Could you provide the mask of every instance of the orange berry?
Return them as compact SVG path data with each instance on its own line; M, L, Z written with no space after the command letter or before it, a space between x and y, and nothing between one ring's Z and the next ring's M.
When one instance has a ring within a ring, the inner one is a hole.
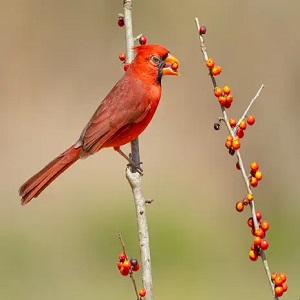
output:
M236 204L236 209L238 212L242 212L244 208L244 205L242 201L238 202Z
M131 269L125 268L123 265L120 269L120 273L124 276L127 276L129 274L130 270Z
M250 165L251 171L256 172L259 168L259 164L258 166L257 162L253 161L253 163L252 161Z
M238 150L239 149L241 145L240 146L240 142L238 138L236 138L232 143L232 147L234 150Z
M172 63L171 67L173 71L174 69L176 71L177 70L179 66L177 62L173 62L175 63Z
M146 290L143 288L142 287L139 291L139 295L140 297L144 297L146 294Z
M256 228L254 233L256 237L260 237L262 240L265 236L265 232L260 228Z
M230 118L229 121L229 123L231 127L235 127L237 122L236 123L236 119L232 118Z
M214 67L215 63L213 59L211 58L209 58L206 62L206 66L210 69L212 69Z
M216 87L214 90L214 95L217 97L221 96L223 93L222 89L220 87Z
M125 260L123 263L123 267L126 268L130 269L131 267L131 262L129 260Z
M250 260L255 261L258 259L258 255L256 251L252 250L250 250L249 255Z
M286 274L282 273L281 273L278 275L282 278L283 282L286 282L287 279Z
M119 56L119 60L121 61L125 61L126 59L126 54L124 53L120 53Z
M274 281L275 285L277 286L281 286L283 282L284 282L282 278L278 275L278 277L277 275Z
M120 270L123 265L123 263L119 261L117 264L118 269Z
M220 105L224 106L226 103L226 97L225 97L221 95L221 96L218 97L218 102L219 100Z
M236 168L237 170L241 170L239 163L238 161L236 164Z
M226 96L226 102L231 104L233 101L233 96L230 94Z
M273 271L271 275L271 279L273 282L278 275L274 272Z
M256 178L255 177L251 177L250 181L250 185L253 187L257 187L258 186L258 182Z
M222 71L222 70L221 66L217 65L219 66L216 66L218 74L219 75Z
M230 87L228 86L224 86L223 90L226 95L230 94Z
M225 144L226 148L230 149L232 145L232 142L228 140L226 140Z
M260 171L256 171L254 176L256 176L254 177L258 180L256 181L260 181L262 178L262 172Z
M269 222L265 221L262 221L260 225L260 228L264 230L266 232L269 228Z
M262 239L261 238L256 236L257 237L255 237L253 242L255 246L260 246L262 241Z
M247 194L247 197L248 201L253 201L253 197L254 199L253 194Z
M250 126L254 124L255 122L255 117L253 115L249 115L247 119L247 122Z
M269 242L266 240L261 240L260 248L263 250L267 250L269 246Z
M282 285L283 291L286 292L288 288L288 286L286 282L283 282Z
M229 135L228 135L226 139L226 140L231 141L233 141L233 136Z
M239 124L239 128L242 130L246 130L247 126L247 124L243 119Z
M275 294L277 297L281 297L282 296L284 292L283 287L279 286L276 286L275 289Z
M219 66L214 66L211 70L212 75L216 76L220 74L221 72L221 67Z

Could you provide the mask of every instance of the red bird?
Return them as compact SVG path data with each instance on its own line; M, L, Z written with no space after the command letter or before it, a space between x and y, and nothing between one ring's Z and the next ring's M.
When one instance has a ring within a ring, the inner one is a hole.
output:
M152 118L158 106L161 96L161 79L163 75L179 75L177 70L178 66L178 60L170 54L168 50L162 46L158 45L144 45L135 47L136 56L123 76L116 84L100 105L82 132L77 142L47 165L40 171L23 184L19 190L19 195L22 197L21 204L24 205L36 197L54 180L62 173L79 159L84 158L97 152L103 148L112 147L123 156L131 163L133 162L121 151L120 146L124 145L130 142L140 135L148 125Z

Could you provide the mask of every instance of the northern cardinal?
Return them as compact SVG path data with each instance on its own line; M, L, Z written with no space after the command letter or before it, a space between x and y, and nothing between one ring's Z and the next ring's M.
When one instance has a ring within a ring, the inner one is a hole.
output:
M84 158L97 152L103 148L111 147L132 163L132 161L121 151L120 146L124 145L132 141L143 132L151 120L158 106L161 96L161 79L163 75L179 75L178 70L178 60L173 56L169 52L165 47L158 45L144 45L134 47L136 55L129 68L104 99L82 132L77 142L47 165L40 171L23 184L19 190L19 194L22 198L20 203L24 205L36 197L54 180L62 173L79 159Z

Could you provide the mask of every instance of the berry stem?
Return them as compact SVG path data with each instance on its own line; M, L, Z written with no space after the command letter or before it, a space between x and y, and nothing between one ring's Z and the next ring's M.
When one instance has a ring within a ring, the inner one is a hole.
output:
M267 277L269 283L271 288L274 300L278 300L278 298L275 294L274 289L274 285L271 279L271 274L265 252L261 249L260 254L264 267ZM240 168L241 173L245 183L247 191L247 193L252 194L252 191L249 184L249 179L246 173L241 154L240 150L236 150L236 154ZM204 40L201 34L199 34L200 30L200 24L198 19L196 16L195 21L200 42L200 47L205 63L209 58L206 47L204 43ZM238 126L236 126L234 130L230 125L226 110L224 106L220 105L222 112L223 117L218 119L224 121L231 136L235 138L236 131ZM253 104L259 96L261 92L264 87L263 83L260 88L246 109L244 113L237 124L238 124L243 120ZM254 200L249 203L254 224L255 229L259 228L258 220L257 222ZM214 90L217 86L216 79L213 75L210 68L210 75Z

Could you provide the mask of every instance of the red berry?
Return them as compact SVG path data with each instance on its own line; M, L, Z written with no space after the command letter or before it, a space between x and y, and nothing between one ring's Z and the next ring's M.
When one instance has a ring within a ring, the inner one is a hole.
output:
M118 269L120 270L123 265L123 263L119 261L117 264Z
M237 171L238 170L240 170L241 169L238 161L236 164Z
M118 20L118 24L121 28L122 27L125 25L124 20L124 18L123 17L119 17Z
M282 285L283 291L286 292L288 288L288 286L286 282L283 282Z
M139 295L140 297L144 297L146 294L146 290L143 288L142 287L139 291Z
M246 130L247 126L247 124L243 119L239 124L240 129L242 130Z
M247 223L250 228L254 228L253 218L251 217L250 217L247 222Z
M132 267L132 270L135 272L139 270L140 268L139 262L138 264Z
M282 296L284 292L283 287L279 286L276 286L275 289L275 294L277 297L281 297Z
M274 281L275 285L277 286L281 286L284 281L283 280L280 276L276 276L275 280Z
M131 64L127 62L123 64L125 65L123 66L125 73L127 71L130 65Z
M230 103L230 105L233 101L233 96L230 94L226 96L226 103Z
M125 268L123 265L120 269L120 273L124 276L127 276L129 274L130 270L131 269Z
M238 129L236 133L236 134L239 138L243 138L244 136L244 131L240 129Z
M274 283L274 281L277 276L278 275L274 272L273 271L271 275L271 279Z
M262 250L267 250L269 246L269 244L267 240L261 240L260 247Z
M121 61L125 61L126 59L126 54L122 52L122 53L119 54L119 60Z
M232 118L230 118L229 121L229 123L231 127L235 127L237 122L236 123L236 119Z
M250 250L249 255L250 260L255 261L258 259L258 255L256 251L252 250Z
M254 231L256 237L260 237L262 240L265 236L265 232L260 228L255 229L255 233Z
M262 241L263 240L259 237L257 235L254 239L253 244L256 246L260 246Z
M253 125L255 122L255 117L253 115L249 115L247 119L247 123L250 125Z
M206 27L202 25L199 30L199 32L201 35L206 33Z
M260 211L256 211L256 217L258 222L261 220L262 216L261 212Z
M255 177L251 177L250 180L250 185L253 187L257 187L258 183L257 179Z
M123 252L122 251L119 255L119 261L122 262L125 260L126 260L126 254Z
M284 273L280 273L279 276L282 278L283 282L286 282L287 277L286 276Z
M125 260L123 263L123 267L129 269L131 268L131 262L129 260Z
M141 36L139 39L140 46L141 45L145 45L147 41L147 38L145 36Z

